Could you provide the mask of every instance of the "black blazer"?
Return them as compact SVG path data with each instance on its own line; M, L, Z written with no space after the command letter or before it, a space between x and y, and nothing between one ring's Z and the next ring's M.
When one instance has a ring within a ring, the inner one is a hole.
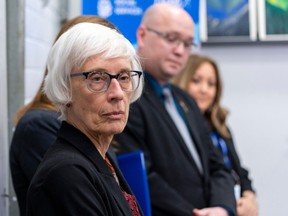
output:
M231 209L235 215L236 209L235 199L233 189L233 181L229 173L224 166L221 156L216 150L211 141L208 130L204 124L204 119L194 100L188 94L173 85L171 90L174 97L177 100L184 112L185 117L191 130L191 133L199 153L204 171L203 175L200 174L182 138L173 121L167 112L159 97L157 96L149 82L146 82L144 91L142 96L138 101L131 105L128 123L123 132L119 135L114 136L114 147L117 154L140 150L144 151L146 165L147 169L153 216L167 216L171 215L184 216L191 216L193 208L201 208L213 206L225 206Z
M34 109L25 113L25 115L21 118L16 127L13 136L10 148L10 168L11 172L12 180L20 210L20 216L26 216L26 201L27 191L31 180L36 171L39 164L47 150L55 141L61 123L58 119L60 113L50 110L38 109Z
M249 173L248 170L243 167L241 163L237 152L234 143L233 137L230 129L228 127L228 131L231 137L229 138L225 138L223 137L217 132L220 137L224 140L227 146L228 152L228 156L231 163L231 168L235 173L232 174L233 178L236 181L234 182L238 184L240 183L241 188L241 192L240 196L245 190L251 191L255 193L255 191L252 185L252 181L249 177ZM209 130L211 134L213 130L211 124L210 124L207 116L205 116L205 122L208 130ZM221 150L218 148L216 148L219 153L223 156Z
M232 136L230 139L225 139L223 138L227 146L228 150L228 156L230 160L232 168L237 174L240 179L241 193L241 194L246 190L252 191L255 192L252 186L252 182L250 178L249 179L249 174L248 170L242 167L241 163L236 150Z
M33 178L28 190L27 203L27 216L63 216L67 215L72 216L87 215L124 216L133 216L130 208L120 188L107 165L93 144L83 133L66 122L63 122L59 131L57 140L48 150L43 160L39 166ZM116 171L122 189L128 193L132 194L131 190L122 175L117 165L108 153L107 155Z

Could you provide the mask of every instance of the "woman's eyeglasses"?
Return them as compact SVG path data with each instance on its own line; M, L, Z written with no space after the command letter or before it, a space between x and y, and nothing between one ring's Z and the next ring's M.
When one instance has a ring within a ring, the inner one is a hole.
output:
M138 87L140 82L140 78L143 73L144 72L138 71L124 71L119 73L115 75L112 75L106 72L102 71L88 71L90 72L86 72L71 74L70 77L83 76L85 76L87 88L92 92L102 92L106 91L109 87L112 79L115 78L118 82L122 90L126 92L130 92L135 91Z

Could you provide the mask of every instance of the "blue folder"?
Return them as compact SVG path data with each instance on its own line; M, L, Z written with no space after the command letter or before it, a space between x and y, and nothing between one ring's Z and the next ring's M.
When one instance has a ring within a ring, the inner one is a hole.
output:
M147 177L145 165L144 155L143 152L132 152L134 153L129 153L117 156L118 163L121 170L125 178L137 199L145 216L152 216L149 192Z

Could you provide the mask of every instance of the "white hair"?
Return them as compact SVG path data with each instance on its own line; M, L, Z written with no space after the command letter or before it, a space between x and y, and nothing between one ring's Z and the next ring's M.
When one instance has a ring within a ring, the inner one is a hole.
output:
M142 71L138 56L133 46L123 35L112 29L99 24L91 23L80 23L72 27L61 36L52 47L48 55L47 65L48 73L45 79L44 91L47 96L57 107L61 113L60 119L65 120L66 118L66 106L72 99L71 91L70 76L71 72L77 68L80 69L88 58L97 55L105 59L115 58L120 57L129 59L133 70ZM142 74L138 89L132 92L130 103L132 103L140 97L143 89L143 76Z

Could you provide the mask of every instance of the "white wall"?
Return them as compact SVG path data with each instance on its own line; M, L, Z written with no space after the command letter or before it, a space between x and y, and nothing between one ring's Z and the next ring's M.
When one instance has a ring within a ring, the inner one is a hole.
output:
M43 0L39 1L31 0L26 0L25 17L25 85L25 102L29 102L34 96L38 89L43 78L46 63L46 59L50 48L60 27L61 16L63 12L63 4L61 4L61 1L55 0Z
M201 49L203 53L212 57L218 62L223 79L224 85L224 94L223 103L231 112L228 118L228 121L234 135L238 151L245 166L249 168L258 196L260 208L260 216L282 215L286 215L287 207L288 183L288 43L284 44L267 45L217 46L205 46Z
M6 38L6 6L5 1L0 1L0 78L0 136L0 196L0 215L2 216L8 215L8 204L9 199L4 195L8 193L8 171L8 127L7 94L7 69Z

